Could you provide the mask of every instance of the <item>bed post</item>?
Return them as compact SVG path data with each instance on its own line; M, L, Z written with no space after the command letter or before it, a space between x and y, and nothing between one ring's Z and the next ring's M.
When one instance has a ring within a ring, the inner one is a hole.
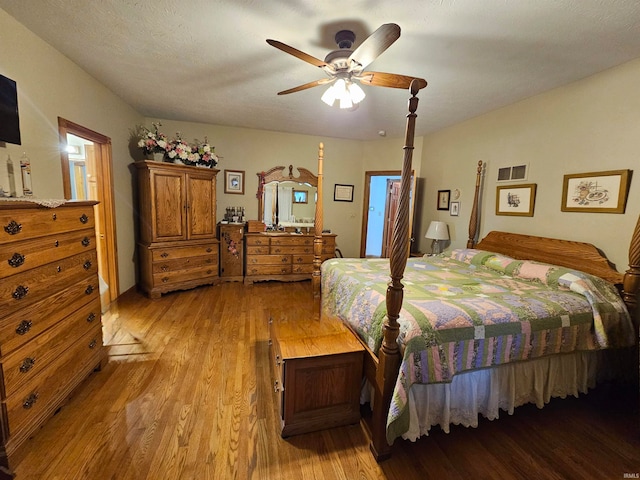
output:
M629 250L629 268L624 275L622 296L632 316L636 330L640 325L640 312L638 308L638 293L640 289L640 217L639 215L631 240Z
M314 254L312 280L312 286L314 305L314 314L316 319L321 319L321 274L320 269L322 261L323 235L322 237L323 223L323 170L324 146L320 142L318 150L317 197L314 222Z
M473 248L476 242L477 236L478 225L479 199L479 195L481 182L481 178L483 167L483 161L478 161L476 181L474 197L470 220L469 223L469 235L467 243L467 248Z
M372 419L370 448L376 460L380 461L390 456L391 449L386 437L386 421L401 360L401 356L397 342L399 331L398 317L403 303L403 286L401 282L406 264L409 250L409 210L413 147L416 113L418 102L419 81L413 80L410 87L409 111L405 135L404 158L401 177L400 201L394 222L390 261L391 281L387 289L386 298L387 315L383 325L383 340L378 355L379 362L376 374Z

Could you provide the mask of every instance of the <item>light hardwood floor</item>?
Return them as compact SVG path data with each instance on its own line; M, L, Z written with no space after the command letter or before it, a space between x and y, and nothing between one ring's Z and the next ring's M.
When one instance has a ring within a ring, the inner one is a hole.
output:
M295 319L310 315L312 298L310 282L286 283L271 282L246 286L236 282L168 294L154 301L132 291L126 293L103 319L109 362L102 371L93 373L60 411L26 444L22 461L15 468L18 480L123 479L148 480L181 479L346 479L623 479L625 474L640 474L640 440L636 390L605 385L586 396L555 401L542 410L527 405L492 422L482 420L478 429L455 428L447 435L436 429L417 442L395 441L392 458L377 465L359 424L282 439L278 433L270 371L267 320L270 315Z

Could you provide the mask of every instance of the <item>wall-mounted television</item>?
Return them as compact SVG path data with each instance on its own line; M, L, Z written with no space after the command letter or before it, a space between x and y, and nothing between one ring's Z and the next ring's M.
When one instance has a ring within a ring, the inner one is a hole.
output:
M0 74L0 142L15 144L21 145L21 140L19 118L18 108L17 89L16 82Z

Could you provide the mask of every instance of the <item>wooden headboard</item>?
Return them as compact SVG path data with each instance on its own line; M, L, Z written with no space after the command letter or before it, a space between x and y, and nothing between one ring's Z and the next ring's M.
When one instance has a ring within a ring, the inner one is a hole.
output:
M595 275L615 284L623 284L623 275L617 271L600 250L591 244L581 242L542 237L497 231L491 231L474 247L479 249L502 254L521 260L530 260L562 266Z

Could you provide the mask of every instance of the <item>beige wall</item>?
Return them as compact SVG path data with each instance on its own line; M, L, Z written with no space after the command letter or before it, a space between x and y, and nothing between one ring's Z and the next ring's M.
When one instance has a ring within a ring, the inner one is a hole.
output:
M417 197L417 238L420 250L427 251L429 242L422 237L430 220L441 219L450 225L454 247L464 246L475 178L475 165L479 159L487 162L483 199L485 207L480 234L496 229L589 241L602 248L621 270L625 270L629 236L640 211L640 187L632 180L627 211L624 215L605 214L561 213L559 208L563 174L617 169L636 168L640 147L640 96L636 95L640 77L640 59L578 82L415 140L413 168L422 181ZM57 134L58 115L112 138L120 280L121 292L135 285L135 198L131 165L141 152L131 146L130 131L139 123L151 124L156 118L145 118L55 50L0 9L0 44L13 47L0 49L0 72L18 82L23 146L0 146L0 162L5 162L9 154L16 163L24 150L32 161L33 188L38 197L62 197L62 183ZM227 206L245 206L248 218L257 218L256 173L277 165L295 165L316 171L318 142L325 144L324 187L325 213L324 226L338 235L338 246L345 256L359 256L365 171L401 169L404 139L386 139L364 142L164 120L162 129L171 136L178 130L187 141L206 136L223 158L218 166L218 218ZM534 218L495 216L494 209L497 167L526 161L530 167L528 182L539 185ZM461 216L455 217L435 209L436 189L457 189L461 190ZM245 170L245 195L224 195L223 169ZM333 188L335 183L354 184L354 203L333 202ZM422 103L418 111L418 126L423 110L428 115L428 105Z
M0 146L0 168L4 169L9 155L16 165L24 151L30 157L32 169L32 180L34 195L41 198L63 198L60 156L58 141L58 117L64 118L107 136L112 139L118 246L120 290L124 291L135 284L134 245L134 233L131 176L128 166L132 161L129 149L130 128L144 120L142 116L72 62L21 25L0 8L0 73L17 82L22 144Z
M487 162L482 199L484 203L480 237L493 229L589 242L602 249L621 272L627 269L629 241L640 211L640 178L632 180L625 214L560 212L563 176L567 174L625 169L637 170L640 165L640 96L637 89L640 84L640 60L636 60L583 80L453 126L425 138L422 153L422 171L426 181L426 200L421 218L424 225L436 219L448 222L451 231L453 247L463 247L467 240L468 223L474 188L475 170L478 159ZM537 189L534 217L495 216L497 167L514 164L529 163L529 174L526 183L536 183ZM436 210L436 190L458 188L462 191L460 217L451 217L449 213ZM421 248L428 252L430 241L421 238Z

